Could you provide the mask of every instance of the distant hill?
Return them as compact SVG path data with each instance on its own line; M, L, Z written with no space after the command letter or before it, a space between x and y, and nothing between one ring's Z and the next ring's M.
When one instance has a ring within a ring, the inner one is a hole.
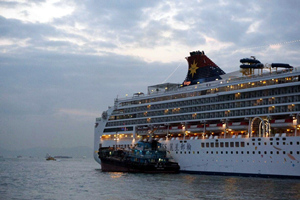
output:
M47 155L45 154L50 154L52 156L70 156L74 158L86 157L89 158L93 157L93 149L89 147L85 147L81 146L80 147L64 148L54 148L40 147L32 148L21 150L12 151L1 148L0 149L0 156L7 157L25 156L28 157L30 156L35 157L44 157Z

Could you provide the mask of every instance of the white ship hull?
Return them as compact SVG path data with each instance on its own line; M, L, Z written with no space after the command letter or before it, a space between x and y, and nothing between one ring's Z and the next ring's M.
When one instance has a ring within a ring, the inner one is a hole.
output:
M271 177L300 178L300 162L299 150L300 136L292 137L280 137L258 138L240 138L202 139L174 140L168 139L159 141L166 145L167 149L174 160L179 163L181 172L205 174L228 175L254 176ZM115 141L102 141L102 146L114 146ZM123 141L118 143L119 146L131 145L135 141ZM208 144L214 143L214 147L206 147L207 142ZM238 143L238 147L229 147L232 141L234 146ZM206 144L204 148L200 147L202 143ZM225 143L229 143L228 147L225 147ZM216 147L215 143L219 143L218 147ZM221 142L224 147L220 147ZM243 148L241 145L243 142Z

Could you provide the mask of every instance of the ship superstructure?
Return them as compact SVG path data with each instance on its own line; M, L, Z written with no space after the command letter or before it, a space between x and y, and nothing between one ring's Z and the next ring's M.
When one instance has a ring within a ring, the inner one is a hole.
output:
M151 137L164 145L175 161L179 163L181 171L194 173L243 175L256 176L272 176L300 178L300 129L300 70L287 64L275 63L268 65L261 64L255 57L240 60L242 64L239 71L227 74L206 56L203 51L191 52L187 59L189 66L187 77L182 84L167 83L149 86L147 94L135 93L132 98L116 98L114 104L108 110L103 112L102 117L96 119L95 130L94 159L100 163L97 152L100 147L127 148L133 147L139 140L147 140Z

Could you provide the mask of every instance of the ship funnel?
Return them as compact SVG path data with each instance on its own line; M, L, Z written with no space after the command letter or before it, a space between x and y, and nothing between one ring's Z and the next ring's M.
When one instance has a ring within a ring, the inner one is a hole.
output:
M226 73L220 68L212 61L205 55L204 51L193 51L195 52L190 52L190 56L186 58L188 62L188 68L189 66L188 72L186 78L183 83L183 86L191 85L206 82L213 81L217 79L221 79L220 75L222 75Z

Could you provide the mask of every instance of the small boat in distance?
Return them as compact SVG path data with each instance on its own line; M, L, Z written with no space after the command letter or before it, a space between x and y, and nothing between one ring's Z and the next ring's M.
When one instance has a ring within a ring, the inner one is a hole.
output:
M140 141L132 148L125 149L108 147L100 148L98 154L101 161L101 170L104 172L123 172L146 173L179 173L179 167L178 163L170 161L167 157L167 152L165 148L159 143L155 140L150 141Z
M49 161L54 160L52 161L56 161L56 159L49 154L46 155L46 160Z
M71 159L73 157L69 156L54 156L54 158L67 159Z

